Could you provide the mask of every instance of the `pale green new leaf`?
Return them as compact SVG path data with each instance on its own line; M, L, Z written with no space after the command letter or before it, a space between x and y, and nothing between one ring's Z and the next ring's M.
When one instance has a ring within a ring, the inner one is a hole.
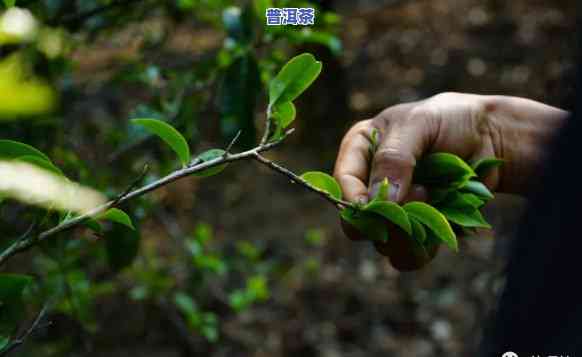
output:
M377 193L373 199L372 202L377 201L388 201L389 199L389 192L390 184L388 178L384 178L384 179L381 183L379 189Z
M311 171L313 172L307 172L302 175L301 174L301 178L306 181L309 185L313 186L318 189L326 192L332 197L338 199L342 199L342 192L340 186L335 179L331 176L325 173L321 172Z
M292 102L284 102L276 105L272 111L271 117L274 119L277 126L283 129L287 128L294 120L296 116L296 108Z
M275 131L272 136L272 139L275 140L280 139L283 135L286 128L295 120L296 114L296 110L295 105L291 102L285 102L276 105L272 110L271 115L271 120L273 120L275 125Z
M483 183L478 181L471 180L467 182L460 188L463 191L472 193L478 196L487 200L493 199L495 197L494 196L490 191Z
M211 149L202 153L195 158L194 161L207 162L214 160L225 155L225 151L221 149ZM201 171L193 174L194 176L201 177L207 177L215 175L223 171L227 166L226 162L225 164L218 165Z
M130 120L135 124L142 125L145 129L161 138L166 144L168 144L177 155L184 166L188 164L190 160L190 150L187 142L183 135L177 131L174 127L164 121L154 119L140 118Z
M454 233L449 223L443 214L433 207L423 202L410 202L403 206L404 210L412 217L424 225L429 229L441 240L454 251L458 251L458 244Z

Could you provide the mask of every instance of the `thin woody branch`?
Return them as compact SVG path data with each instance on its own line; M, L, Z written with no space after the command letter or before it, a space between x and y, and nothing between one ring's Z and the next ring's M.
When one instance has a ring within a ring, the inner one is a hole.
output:
M332 204L339 209L353 205L351 203L335 198L325 191L319 189L313 186L306 181L302 178L289 170L269 160L263 156L259 152L255 152L253 156L255 160L264 165L275 171L280 173L288 177L291 181L304 187L311 191L316 193Z
M48 326L50 322L46 323L48 324L40 325L45 316L48 309L48 305L45 305L36 317L29 328L25 331L17 338L13 340L6 346L0 351L0 357L6 356L20 346L34 333L38 330Z
M160 188L182 178L187 177L204 170L227 163L237 161L253 158L255 154L269 150L278 145L284 140L286 136L276 141L260 145L254 148L240 153L223 156L208 161L195 164L175 171L156 181L121 195L114 199L83 214L73 218L58 225L37 235L31 235L23 239L17 240L0 254L0 266L4 264L9 258L34 246L39 242L49 238L57 234L71 229L78 226L88 219L93 218L110 208L117 206L125 202Z

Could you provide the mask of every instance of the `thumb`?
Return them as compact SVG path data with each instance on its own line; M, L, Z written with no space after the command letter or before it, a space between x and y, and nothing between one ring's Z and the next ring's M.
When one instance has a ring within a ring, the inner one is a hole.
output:
M404 121L390 125L389 129L382 137L378 148L373 157L372 166L369 183L369 194L370 198L376 195L384 178L388 178L390 185L389 199L393 201L400 202L408 195L410 188L414 169L417 159L419 159L426 148L428 140L427 125L423 125L423 120L404 120Z

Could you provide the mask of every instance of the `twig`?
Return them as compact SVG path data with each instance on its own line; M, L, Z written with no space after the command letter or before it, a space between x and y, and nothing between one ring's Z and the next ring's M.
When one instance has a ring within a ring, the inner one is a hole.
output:
M271 107L269 104L267 111L267 117L265 123L265 127L263 136L260 142L260 145L264 145L268 140L270 134L271 128L272 117L271 114Z
M291 181L304 187L318 194L331 203L336 207L340 209L344 207L352 206L352 204L346 201L341 200L334 197L325 191L313 186L306 181L289 170L269 160L263 156L257 151L254 155L254 159L259 162L275 171L280 173L288 177Z
M113 206L117 205L122 198L127 195L133 190L134 190L147 174L149 170L149 165L145 164L142 170L142 172L127 188L127 189L117 196L117 198L112 202L112 206Z
M231 141L227 147L225 151L225 156L230 154L230 151L239 138L242 132L242 130L239 130L235 136Z
M177 170L160 179L132 191L124 195L95 208L81 215L75 217L37 235L26 237L28 238L16 241L12 244L0 254L0 266L4 264L9 258L21 252L28 250L39 242L64 231L69 230L81 224L88 218L92 218L105 211L124 202L143 195L159 188L167 185L177 180L207 169L227 163L237 161L253 158L258 153L269 150L278 145L285 139L289 133L278 140L260 145L252 149L240 153L228 155L227 157L221 157Z
M4 357L21 345L35 332L40 329L50 326L51 322L40 326L40 323L43 319L48 309L48 304L45 304L29 328L25 331L17 338L13 340L6 346L0 351L0 357Z

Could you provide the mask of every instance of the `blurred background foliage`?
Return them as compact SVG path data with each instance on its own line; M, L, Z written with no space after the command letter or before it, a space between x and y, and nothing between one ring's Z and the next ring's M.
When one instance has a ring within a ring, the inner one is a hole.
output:
M147 164L150 168L144 182L152 182L179 165L172 152L140 127L128 125L131 118L146 117L168 121L186 136L193 152L226 145L239 130L243 131L237 150L251 147L259 136L266 106L265 84L295 52L310 51L325 63L321 77L298 104L298 130L285 147L269 154L297 172L323 168L330 172L342 133L357 120L371 117L389 105L423 98L446 90L524 96L567 108L572 103L576 1L430 0L321 0L317 1L271 0L236 1L226 0L4 0L0 16L0 129L3 139L19 140L43 151L69 178L113 197L133 182ZM101 235L84 228L68 231L9 261L2 271L33 276L34 280L24 289L22 315L0 308L0 346L27 328L44 305L52 325L35 332L13 355L18 356L246 356L471 356L502 283L503 252L515 225L520 201L502 197L488 207L497 240L468 240L459 256L444 251L426 270L399 275L371 247L346 241L338 230L338 217L318 199L252 163L232 165L213 179L188 178L124 205L137 230L107 222ZM0 203L1 250L43 216L43 211L6 199ZM264 9L270 7L316 7L315 27L265 27ZM58 222L52 218L42 224L47 228Z

